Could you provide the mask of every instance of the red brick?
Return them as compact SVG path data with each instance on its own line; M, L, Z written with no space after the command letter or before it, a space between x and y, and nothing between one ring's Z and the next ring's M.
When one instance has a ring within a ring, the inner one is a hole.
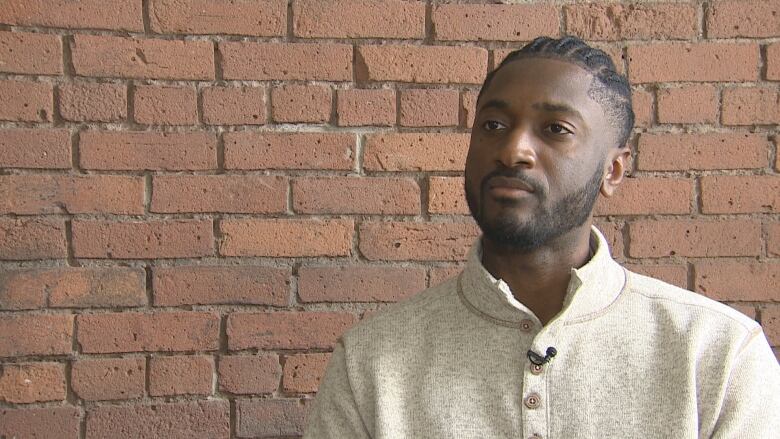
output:
M217 304L250 304L283 306L288 303L290 269L243 265L245 266L197 266L153 267L154 304L158 306L204 305Z
M633 257L661 257L672 256L695 257L738 256L758 256L762 250L760 223L749 220L719 220L715 221L670 219L668 220L640 220L632 222L629 228L630 241L629 254Z
M72 353L73 321L73 315L34 315L17 313L0 315L0 331L3 335L0 339L0 357L14 357L30 355L66 355Z
M768 239L767 250L770 256L780 256L780 223L774 223L768 225L767 230L767 235Z
M0 365L0 401L17 404L51 401L63 401L66 396L66 390L64 364L51 362L40 362L38 363L21 363Z
M222 238L219 249L222 256L311 257L316 256L350 256L352 246L353 224L352 220L267 219L226 219L219 222Z
M448 84L452 83L481 84L487 72L487 51L482 48L466 46L421 46L390 44L384 45L358 47L356 74L359 80L374 81L392 81L422 83L437 83Z
M671 264L655 265L633 264L626 264L625 267L634 272L647 276L658 279L681 288L688 289L688 268L684 265Z
M593 224L597 229L601 231L606 240L613 258L619 261L624 260L625 250L623 239L623 223L602 218L595 218Z
M0 437L15 438L71 439L79 436L80 416L78 409L74 407L51 407L47 408L24 408L20 409L10 408L0 408Z
M0 219L0 260L25 260L42 259L63 258L67 257L67 252L64 220L37 218L18 218L16 219Z
M195 213L218 212L241 213L278 213L285 212L287 208L287 198L288 178L275 176L221 175L173 175L169 176L154 176L150 211L166 213Z
M454 126L459 124L459 93L455 90L433 89L409 89L401 92L400 99L400 126Z
M388 89L349 89L345 90L338 90L337 101L338 124L342 126L360 126L364 125L391 126L396 123L396 104L395 91Z
M211 395L214 370L213 358L200 355L181 355L179 356L152 356L149 361L149 392L151 396L198 395Z
M195 89L191 87L139 85L134 88L133 98L134 104L134 118L137 123L159 125L191 125L197 123L197 95Z
M59 97L58 102L60 114L64 120L79 122L113 122L122 121L127 118L127 87L123 84L99 83L67 83L59 86Z
M77 28L100 29L134 31L143 32L143 27L142 9L141 0L113 2L110 7L106 7L105 0L80 0L76 2L69 0L24 0L26 1L7 2L3 6L3 13L0 17L0 23L15 25L66 28Z
M82 76L160 79L201 80L215 79L213 44L209 41L147 39L76 34L71 45L73 66L76 74Z
M341 335L356 322L356 318L353 314L333 312L259 312L255 313L247 312L237 312L229 315L227 325L228 346L230 350L259 349L330 349Z
M170 220L126 221L120 222L101 220L75 220L72 224L72 233L73 249L75 257L95 258L142 259L211 256L214 252L214 240L211 220L192 219L194 220Z
M299 178L294 181L292 194L294 211L301 213L379 214L415 215L420 213L420 188L415 180L408 178L324 177L320 178L312 177L310 178Z
M751 37L775 37L780 36L780 0L732 0L730 1L717 1L712 3L707 10L706 24L708 38Z
M344 133L270 133L245 131L224 133L225 153L225 167L229 169L251 170L256 169L305 169L328 170L350 170L354 166L356 137L352 134Z
M373 266L353 266L302 266L298 272L298 294L302 302L395 302L410 296L424 289L426 281L426 274L424 268Z
M86 419L86 439L115 437L138 438L219 438L226 439L230 437L230 409L229 402L225 400L209 400L205 401L192 401L172 403L159 403L151 405L111 405L90 407Z
M393 0L299 0L293 3L293 31L296 36L307 38L327 37L334 38L383 38L420 39L425 36L425 4L418 2L412 2Z
M478 91L472 90L464 90L461 99L462 125L468 128L472 128L474 120L478 95Z
M118 400L131 399L143 397L145 386L146 362L144 357L136 357L132 358L96 359L84 359L74 362L71 373L71 383L74 393L81 399L90 401L101 400Z
M202 170L217 169L216 137L213 133L201 132L175 133L106 131L85 131L80 134L79 148L80 152L80 165L86 169L111 170Z
M378 133L366 135L366 148L364 154L364 169L371 171L463 171L470 138L469 134L453 133Z
M432 287L440 284L447 280L456 276L463 270L464 266L460 264L451 266L435 267L430 268L429 279L429 286Z
M732 308L749 317L752 319L757 321L757 311L755 305L748 304L734 303L725 303Z
M0 109L0 120L31 122L52 122L53 96L52 84L47 83L37 83L28 81L6 80L0 80L0 102L4 102Z
M221 391L233 394L264 394L271 393L277 390L282 373L277 354L261 353L261 354L221 356L218 363L219 385Z
M46 289L49 286L44 282L38 280L47 272L36 270L13 270L5 269L0 271L0 310L14 310L39 309L46 306L48 295Z
M344 44L282 43L238 42L219 42L221 58L224 79L245 80L307 80L352 81L352 46Z
M261 125L266 123L267 117L265 91L264 87L209 87L202 90L203 122L212 125Z
M429 177L428 212L434 214L469 214L469 210L465 198L463 177Z
M780 208L780 177L772 175L755 175L753 176L705 176L701 178L702 213L776 213Z
M330 120L331 112L332 93L329 87L317 85L296 85L292 84L273 89L271 98L273 118L275 122L306 123L323 123Z
M616 193L610 198L600 197L594 211L594 215L626 215L649 214L683 214L691 212L691 200L693 192L693 181L689 179L674 178L644 177L642 178L625 178L618 188Z
M286 35L287 11L287 3L283 0L245 0L238 2L227 2L216 0L152 0L149 4L150 25L153 32L160 33L195 34L225 34L259 36L282 36Z
M144 182L142 177L111 175L90 175L86 176L56 175L38 175L12 175L0 176L0 214L14 213L19 214L55 214L59 213L74 214L85 213L144 214Z
M71 167L71 144L69 131L65 129L22 129L0 129L0 167L25 168L55 168L66 169Z
M687 81L701 82L720 81L755 81L758 77L759 67L759 49L756 43L721 43L707 42L705 43L658 43L646 45L633 45L628 47L628 56L630 68L629 77L632 83Z
M370 260L432 260L453 261L464 260L467 252L479 234L478 228L472 223L454 223L432 222L428 223L406 222L363 222L360 227L360 241L359 248L364 257Z
M652 92L636 89L632 93L632 104L635 115L635 128L646 128L652 125L654 117L653 114L653 97Z
M719 100L718 91L713 85L689 85L676 88L660 88L657 93L658 104L658 123L702 123L713 124L718 121L718 106Z
M560 34L559 21L557 7L543 4L523 5L475 4L441 4L434 7L432 19L434 24L435 38L439 40L479 41L483 40L500 41L528 41L540 35L556 36Z
M306 418L312 406L310 399L297 400L287 399L263 399L259 400L236 400L236 431L239 437L276 437L299 436L303 434Z
M697 262L695 266L696 280L696 291L700 292L715 300L724 301L780 301L780 263L764 262L736 262L715 260L709 261Z
M300 354L286 357L284 369L283 387L286 392L299 393L313 393L317 392L320 382L325 372L328 362L330 358L330 354L322 353L313 353L309 354Z
M775 87L757 87L753 88L729 88L724 90L722 108L722 123L726 125L774 125L780 123L780 91Z
M707 133L685 134L648 134L644 133L639 136L637 167L641 170L670 171L737 169L764 168L768 163L768 142L765 135L742 133Z
M11 73L45 75L57 75L62 73L62 46L60 38L55 35L35 33L15 32L0 32L0 71Z
M698 19L696 6L687 4L653 4L631 3L626 5L605 3L587 4L568 5L564 7L564 13L568 34L576 35L588 40L628 40L651 39L693 39L698 36Z
M768 340L772 346L780 346L780 306L773 304L761 308L761 324Z
M766 66L766 80L780 81L780 43L768 44L766 50L767 59Z
M163 312L149 313L125 312L94 314L83 314L78 316L78 341L84 353L154 352L163 351L217 350L219 344L219 314L208 312Z

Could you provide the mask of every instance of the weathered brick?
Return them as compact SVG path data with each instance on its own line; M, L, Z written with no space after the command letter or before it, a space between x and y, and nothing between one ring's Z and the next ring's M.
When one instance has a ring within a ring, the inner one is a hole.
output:
M767 235L768 239L767 248L769 255L776 256L780 256L780 223L774 223L767 226Z
M76 34L71 45L73 67L77 75L84 76L159 79L208 80L216 78L212 43L208 41L144 39L110 36L101 36Z
M64 83L58 87L59 93L58 105L60 114L64 120L79 122L115 122L125 120L127 116L127 86L123 84L101 83L76 83Z
M227 323L228 346L230 350L256 349L330 349L341 335L356 322L356 318L353 314L333 312L236 312L229 315Z
M462 125L468 128L472 128L474 121L478 92L474 90L466 90L462 92L461 103Z
M632 102L633 110L635 113L635 128L646 128L652 125L654 117L653 104L653 95L650 91L639 89L632 90Z
M361 126L365 125L386 126L394 126L396 119L396 108L395 91L388 89L348 89L346 90L338 90L337 101L338 124L342 126Z
M52 214L61 213L76 214L83 213L144 214L144 182L142 177L107 175L74 176L68 175L0 175L0 214Z
M768 141L765 135L744 133L708 133L686 134L648 134L644 133L639 136L637 167L641 170L664 171L673 171L735 169L762 168L768 166Z
M233 394L264 394L271 393L277 390L282 373L277 354L263 353L262 354L221 356L218 363L219 385L221 391Z
M307 80L352 81L352 46L344 44L282 43L236 42L219 42L219 51L221 55L223 75L225 79L246 80Z
M51 401L63 401L66 396L66 390L64 364L51 362L38 362L36 363L21 363L0 365L0 401L17 404Z
M165 220L133 221L77 220L72 222L72 235L73 249L75 257L94 258L142 259L209 256L214 254L213 233L211 220Z
M464 269L463 265L452 265L454 266L436 267L431 267L429 275L429 286L435 286L440 284L447 280L456 276Z
M389 38L420 39L425 36L425 4L418 2L410 2L394 0L297 0L293 5L293 31L296 36L307 38L327 37L334 38Z
M202 170L217 169L216 136L212 133L201 132L183 133L98 131L84 131L79 136L80 166L86 169L111 170Z
M463 171L470 138L469 134L451 133L378 133L366 135L366 147L364 153L364 169L371 171Z
M424 289L426 281L426 274L423 268L351 265L353 266L304 266L299 268L298 294L302 302L395 302L410 296Z
M105 0L80 0L76 2L69 0L26 0L22 1L4 2L2 15L0 15L0 23L15 25L66 28L82 28L133 31L140 32L144 31L142 9L142 2L138 0L124 1L115 1L107 8Z
M440 4L435 6L432 17L436 40L448 40L471 41L475 40L510 41L528 41L540 35L556 36L560 34L557 6L541 4L525 5L471 4Z
M202 90L203 121L208 124L215 125L261 125L267 123L265 91L264 87L226 87L216 86L206 88Z
M459 124L459 94L457 90L434 89L409 89L401 92L399 105L400 119L400 126L454 126Z
M629 4L595 3L568 5L563 8L568 34L576 35L588 40L627 40L650 39L694 39L698 34L698 19L696 6L689 4L661 3L657 4L643 4L639 2Z
M718 122L718 106L719 100L718 91L714 86L696 84L673 88L668 87L659 89L657 93L658 117L659 123L703 123L712 124Z
M332 93L330 87L318 85L298 85L292 84L273 89L271 95L273 119L277 122L304 123L323 123L330 120L331 112Z
M693 257L740 256L758 256L762 250L760 223L752 220L686 220L670 219L668 220L639 220L632 222L629 228L630 243L629 254L633 257L643 258L672 256Z
M217 175L199 176L184 175L154 176L150 212L177 213L224 212L237 213L280 213L286 211L288 178L273 176Z
M754 176L705 176L701 178L702 213L774 213L780 210L780 177L772 175L756 175Z
M429 177L428 212L434 214L469 214L469 210L466 202L464 188L464 182L463 177Z
M197 94L194 88L190 87L139 85L134 88L133 100L134 104L134 120L141 124L168 125L191 125L197 123Z
M725 303L732 308L749 317L752 319L757 321L757 313L756 306L751 304L735 303Z
M259 36L283 36L286 32L287 3L283 0L245 0L238 2L227 2L216 0L152 0L149 4L150 25L153 32L160 33L193 34L225 34Z
M0 437L15 438L71 439L79 436L80 422L80 415L78 409L74 407L49 407L45 408L0 408Z
M0 315L0 331L3 335L0 339L0 357L14 357L30 355L61 355L70 354L72 350L73 324L73 315L32 315L19 313Z
M302 213L332 213L355 214L420 214L420 189L416 181L408 178L311 177L309 178L299 178L294 181L292 193L294 211Z
M691 212L691 200L693 192L693 181L689 179L675 178L645 177L641 178L625 178L611 198L599 197L598 201L594 210L594 215L625 215L648 214L682 214Z
M246 132L232 132L224 134L225 152L225 167L229 169L306 169L329 170L349 170L354 166L356 137L347 133L262 133Z
M236 430L239 437L262 437L299 436L303 434L306 418L312 406L310 400L274 399L274 400L265 399L261 400L236 400Z
M154 352L161 351L217 350L219 343L219 314L208 312L163 312L149 313L125 312L79 315L77 339L84 353Z
M330 354L324 353L312 353L310 354L300 354L286 357L283 380L283 388L286 392L299 393L316 393L330 358Z
M780 301L780 263L764 262L737 262L712 260L699 262L695 264L696 281L695 279L696 290L716 300L723 301Z
M172 403L161 403L150 405L117 405L95 406L88 410L86 420L86 439L115 437L138 438L221 438L226 439L230 437L230 411L229 402L225 400L209 400Z
M629 77L632 83L687 81L699 82L722 81L754 81L758 78L759 52L758 44L752 43L721 43L708 42L704 43L658 43L646 45L632 45L628 47L628 57L630 66Z
M145 386L146 362L144 357L135 357L131 358L93 359L82 359L73 363L71 374L71 383L74 392L79 398L92 401L99 400L116 400L131 399L143 397Z
M54 168L65 169L71 167L71 144L69 131L65 129L41 129L13 128L11 129L0 129L0 167L23 168Z
M778 17L780 13L780 0L732 0L730 1L715 1L707 9L706 25L707 25L707 38L754 37L775 37L780 36L780 21Z
M7 80L0 80L0 102L4 103L0 107L0 120L31 122L52 122L53 102L53 89L50 83L38 83L29 81Z
M423 83L452 83L481 84L487 72L488 52L483 48L464 46L421 46L389 44L387 45L358 46L356 74L359 80L374 81L393 81Z
M688 287L688 270L685 265L675 264L650 265L646 264L626 264L625 267L634 272L658 279L679 287L687 289Z
M201 355L180 355L178 356L152 356L149 361L149 392L151 396L198 395L212 395L212 385L214 370L213 358Z
M63 258L67 257L67 252L64 220L37 218L18 218L16 219L0 219L0 260L25 260L42 259Z
M359 248L364 257L370 260L434 260L451 261L464 260L467 252L479 234L479 229L472 223L455 223L433 222L426 223L410 222L365 222L360 225L360 241Z
M612 220L608 220L603 217L593 219L593 225L596 226L602 233L606 240L612 256L616 260L620 262L625 259L625 245L623 239L623 233L624 227L622 222Z
M288 304L290 268L243 266L193 266L153 267L154 305L159 306L199 305L218 304L250 304L282 306Z
M353 229L353 222L349 220L270 219L226 219L219 222L222 238L219 248L220 254L224 256L259 256L282 257L332 256L347 256L351 253Z
M62 46L60 38L55 35L21 32L8 32L0 31L0 71L10 73L44 75L57 75L63 72L62 54Z
M767 57L766 66L766 80L779 81L780 79L780 43L774 43L767 45L766 53Z
M744 88L726 88L723 93L722 114L722 123L728 125L775 125L780 123L780 90L776 87L766 87Z
M776 304L771 304L761 308L761 325L771 346L780 346L780 307Z

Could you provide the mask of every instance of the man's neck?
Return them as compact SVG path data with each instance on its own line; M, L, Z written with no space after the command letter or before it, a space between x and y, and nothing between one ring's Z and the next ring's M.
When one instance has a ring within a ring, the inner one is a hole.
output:
M483 251L482 260L483 265L495 278L503 280L509 287L515 298L526 306L545 324L561 311L571 277L571 269L580 267L588 262L590 254L590 220L584 225L574 229L529 252L524 252L498 244L483 236L482 247Z

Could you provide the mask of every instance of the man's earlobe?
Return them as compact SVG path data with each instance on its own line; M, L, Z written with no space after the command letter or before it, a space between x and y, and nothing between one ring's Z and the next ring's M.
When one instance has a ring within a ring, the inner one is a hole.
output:
M604 178L601 185L600 192L604 197L611 197L615 192L622 181L626 172L630 157L630 150L628 147L624 147L610 154L609 160L609 165L606 170Z

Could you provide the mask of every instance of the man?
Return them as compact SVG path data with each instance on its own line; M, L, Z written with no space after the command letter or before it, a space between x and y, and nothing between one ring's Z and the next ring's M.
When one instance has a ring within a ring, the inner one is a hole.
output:
M470 211L483 232L460 275L398 304L349 330L336 345L311 414L305 438L705 438L768 438L780 435L780 369L759 325L731 308L690 292L625 270L611 258L605 239L592 225L592 209L598 194L612 196L623 177L630 150L625 145L633 124L629 85L606 54L571 36L558 40L539 38L510 56L487 78L480 92L465 171L465 187Z

